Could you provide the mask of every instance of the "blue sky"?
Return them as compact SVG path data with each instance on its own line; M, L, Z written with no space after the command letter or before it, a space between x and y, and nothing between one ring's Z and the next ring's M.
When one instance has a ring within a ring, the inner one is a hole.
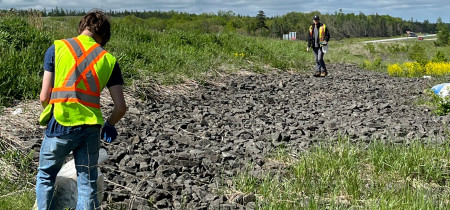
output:
M105 10L157 10L165 11L169 10L182 11L192 13L216 13L219 11L227 11L231 10L238 14L255 16L259 10L263 10L267 16L283 15L289 12L308 12L317 10L323 13L333 13L341 8L344 13L357 13L362 12L367 15L376 13L384 15L386 14L406 20L414 19L420 21L427 19L431 22L436 22L437 18L441 17L444 22L450 23L450 3L446 0L361 0L357 1L353 0L322 0L318 1L310 0L306 1L298 0L225 0L124 0L76 0L72 1L62 0L0 0L0 8L5 9L11 8L24 9L34 8L35 9L49 9L57 7L69 9L82 9L89 10L93 8L101 8Z

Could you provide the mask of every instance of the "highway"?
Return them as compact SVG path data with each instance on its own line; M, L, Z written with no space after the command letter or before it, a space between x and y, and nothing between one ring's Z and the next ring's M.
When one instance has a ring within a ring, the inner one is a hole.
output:
M391 42L404 40L417 39L420 37L421 37L425 38L422 40L428 41L437 40L437 38L433 38L429 39L429 37L436 37L436 34L429 34L431 35L424 36L412 37L408 37L394 38L378 40L369 41L365 41L362 43L374 43L387 42Z

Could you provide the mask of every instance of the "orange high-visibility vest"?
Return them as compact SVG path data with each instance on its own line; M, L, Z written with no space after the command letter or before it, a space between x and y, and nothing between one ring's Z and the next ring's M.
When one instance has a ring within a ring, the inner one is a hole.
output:
M319 29L319 41L321 42L325 41L325 34L326 26L324 23ZM313 36L313 30L312 26L310 26L309 31L310 31L310 35Z
M50 100L49 104L41 115L40 122L41 125L46 125L51 116L52 109L57 122L65 126L69 126L103 124L103 120L100 108L100 94L108 81L115 65L116 59L99 45L92 37L81 35L79 37L68 39L55 41L55 78Z

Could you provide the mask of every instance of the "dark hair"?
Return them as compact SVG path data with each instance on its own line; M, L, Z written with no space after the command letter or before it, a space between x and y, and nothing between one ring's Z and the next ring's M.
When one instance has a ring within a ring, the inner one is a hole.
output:
M78 31L80 35L85 29L87 29L91 32L101 37L102 37L102 41L101 45L104 46L110 40L111 34L111 25L108 16L101 11L97 10L92 10L94 11L91 11L82 18L79 23L79 27Z

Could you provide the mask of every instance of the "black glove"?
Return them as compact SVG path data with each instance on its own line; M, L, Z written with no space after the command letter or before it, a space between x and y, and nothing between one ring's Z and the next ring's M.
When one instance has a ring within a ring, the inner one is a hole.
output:
M107 120L106 120L102 129L101 134L101 138L108 143L110 143L116 139L118 134L116 128L112 125L109 124Z

